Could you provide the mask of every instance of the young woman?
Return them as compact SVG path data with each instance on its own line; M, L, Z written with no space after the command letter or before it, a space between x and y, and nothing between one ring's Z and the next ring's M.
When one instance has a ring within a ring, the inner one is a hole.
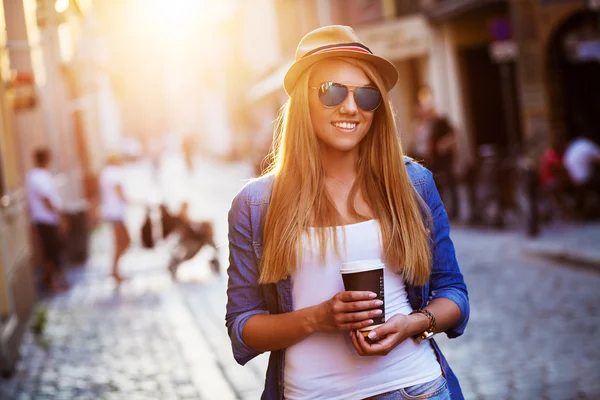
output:
M112 226L114 237L114 254L112 268L112 276L118 285L125 279L119 271L119 263L122 256L129 247L131 240L126 226L125 225L126 201L123 189L122 178L121 158L117 154L113 154L108 157L107 162L100 175L100 196L103 219Z
M387 92L397 83L397 71L390 62L371 53L348 26L328 26L309 33L300 41L295 62L285 76L284 85L289 97L277 126L275 165L268 174L248 184L234 199L229 215L230 260L226 322L236 360L243 365L261 352L271 352L263 399L399 399L408 398L459 399L463 397L457 380L431 336L442 331L452 338L462 334L469 316L468 295L449 235L448 219L430 172L403 156ZM357 331L372 324L381 304L371 292L345 291L339 270L342 262L380 258L385 264L385 324L372 330L367 339Z

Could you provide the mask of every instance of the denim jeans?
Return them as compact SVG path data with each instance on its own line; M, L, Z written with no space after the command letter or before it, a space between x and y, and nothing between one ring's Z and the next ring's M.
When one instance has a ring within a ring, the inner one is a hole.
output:
M404 388L381 394L370 397L363 400L419 400L423 399L434 400L451 400L450 393L446 380L442 374L440 377L428 382Z

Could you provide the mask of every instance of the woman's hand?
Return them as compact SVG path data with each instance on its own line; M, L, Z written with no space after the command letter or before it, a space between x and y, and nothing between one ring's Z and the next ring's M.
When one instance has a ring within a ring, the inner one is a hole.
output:
M414 335L409 329L409 317L401 314L396 314L381 326L376 328L369 333L369 339L363 337L361 332L355 331L350 333L352 343L359 355L364 356L386 355L400 343Z
M384 304L379 300L375 299L376 293L365 291L345 291L337 294L330 299L316 306L315 308L313 324L315 332L338 332L342 331L346 332L360 329L373 324L372 318L381 315L382 311L376 308Z

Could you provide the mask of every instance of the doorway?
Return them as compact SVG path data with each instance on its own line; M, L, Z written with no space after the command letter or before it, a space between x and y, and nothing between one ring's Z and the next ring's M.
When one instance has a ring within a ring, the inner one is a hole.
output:
M549 43L548 52L548 85L550 89L552 124L559 138L569 141L579 136L586 136L600 144L600 75L600 20L597 13L587 11L578 13L570 17L557 29Z
M466 102L468 109L473 134L474 148L478 149L485 145L492 145L497 148L504 149L510 142L509 126L516 130L513 134L517 143L521 140L519 105L516 99L516 84L514 63L510 63L500 66L492 61L489 54L489 47L486 45L466 48L460 51L460 58L463 68L465 80ZM505 68L505 74L501 74L501 68ZM507 121L507 118L513 118L513 121ZM505 107L510 107L509 111Z

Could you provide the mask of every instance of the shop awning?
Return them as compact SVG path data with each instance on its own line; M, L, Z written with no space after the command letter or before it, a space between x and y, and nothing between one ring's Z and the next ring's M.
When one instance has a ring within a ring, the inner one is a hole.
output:
M357 34L369 47L374 53L394 62L414 57L425 56L429 51L430 35L426 20L421 14L415 14L393 20L380 22L357 28Z
M430 0L422 2L422 12L431 20L435 22L442 22L458 16L469 11L492 4L508 3L508 0Z

